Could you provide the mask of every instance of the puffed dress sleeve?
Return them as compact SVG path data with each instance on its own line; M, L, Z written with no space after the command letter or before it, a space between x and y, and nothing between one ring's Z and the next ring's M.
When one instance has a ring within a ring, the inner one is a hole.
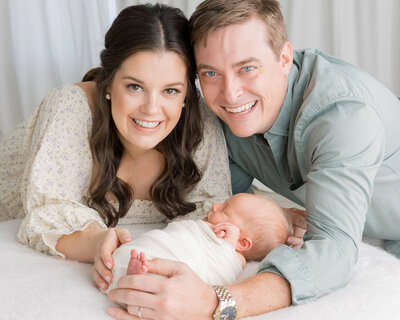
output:
M25 216L20 227L17 237L23 243L28 245L41 252L65 258L63 254L57 251L55 247L59 238L63 235L70 234L88 227L91 223L96 223L103 228L107 228L98 213L86 205L85 198L90 183L92 171L92 158L89 143L89 139L92 123L92 117L86 96L82 89L74 85L67 85L53 90L47 95L31 118L25 124L25 134L30 135L30 143L26 144L27 150L23 153L26 161L22 175L20 188L21 200Z

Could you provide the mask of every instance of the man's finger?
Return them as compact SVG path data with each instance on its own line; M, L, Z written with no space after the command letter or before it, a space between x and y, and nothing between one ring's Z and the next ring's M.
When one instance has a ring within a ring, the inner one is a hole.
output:
M155 294L147 292L134 290L132 288L126 289L117 288L112 290L108 294L108 296L112 301L128 305L134 305L138 306L139 305L145 308L151 309L157 303L157 298Z
M303 240L302 239L290 236L289 238L288 236L287 242L286 244L292 247L297 247L302 245L303 244Z
M307 230L300 227L294 227L293 230L293 234L291 236L299 238L302 240L303 240L304 235Z
M187 265L184 263L165 259L157 258L148 261L149 271L149 273L157 274L168 278L185 271L188 269Z
M115 319L120 320L134 320L139 319L139 318L133 315L131 315L127 312L124 310L114 307L110 307L107 311L109 315Z
M164 281L166 277L155 274L146 273L148 274L134 275L129 275L123 276L119 279L117 284L119 289L129 289L141 291L150 293L154 293L159 292L162 285L163 279Z

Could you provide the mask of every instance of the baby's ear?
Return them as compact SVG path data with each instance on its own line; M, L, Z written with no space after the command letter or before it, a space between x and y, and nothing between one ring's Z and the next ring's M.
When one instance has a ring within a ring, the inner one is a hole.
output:
M246 251L252 248L252 239L249 237L244 235L240 235L237 245L236 251Z

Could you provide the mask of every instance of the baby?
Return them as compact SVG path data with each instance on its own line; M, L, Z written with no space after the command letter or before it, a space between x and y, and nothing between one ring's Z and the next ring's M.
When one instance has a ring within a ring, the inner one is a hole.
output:
M289 236L293 233L292 222L293 214L291 215L272 200L264 196L251 194L237 194L221 204L214 204L204 220L184 220L170 223L162 230L152 230L141 235L132 241L121 246L113 254L114 263L113 276L113 281L106 292L116 288L118 280L121 276L128 274L146 274L148 269L147 260L157 257L184 262L196 272L203 281L215 285L225 285L234 282L246 265L246 260L261 260L273 249L281 244L285 244ZM304 217L298 216L296 224L305 227Z

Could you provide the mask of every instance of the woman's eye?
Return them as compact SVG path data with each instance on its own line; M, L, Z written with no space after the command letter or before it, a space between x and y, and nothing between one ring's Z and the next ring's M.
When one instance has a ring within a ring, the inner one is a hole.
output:
M165 89L164 92L168 95L173 95L179 92L178 90L171 88L167 88L169 89Z
M138 92L142 90L142 87L140 85L136 84L130 84L129 83L128 88L134 92Z
M244 67L243 66L242 71L247 72L249 72L255 69L256 68L249 66L245 66L247 67Z

